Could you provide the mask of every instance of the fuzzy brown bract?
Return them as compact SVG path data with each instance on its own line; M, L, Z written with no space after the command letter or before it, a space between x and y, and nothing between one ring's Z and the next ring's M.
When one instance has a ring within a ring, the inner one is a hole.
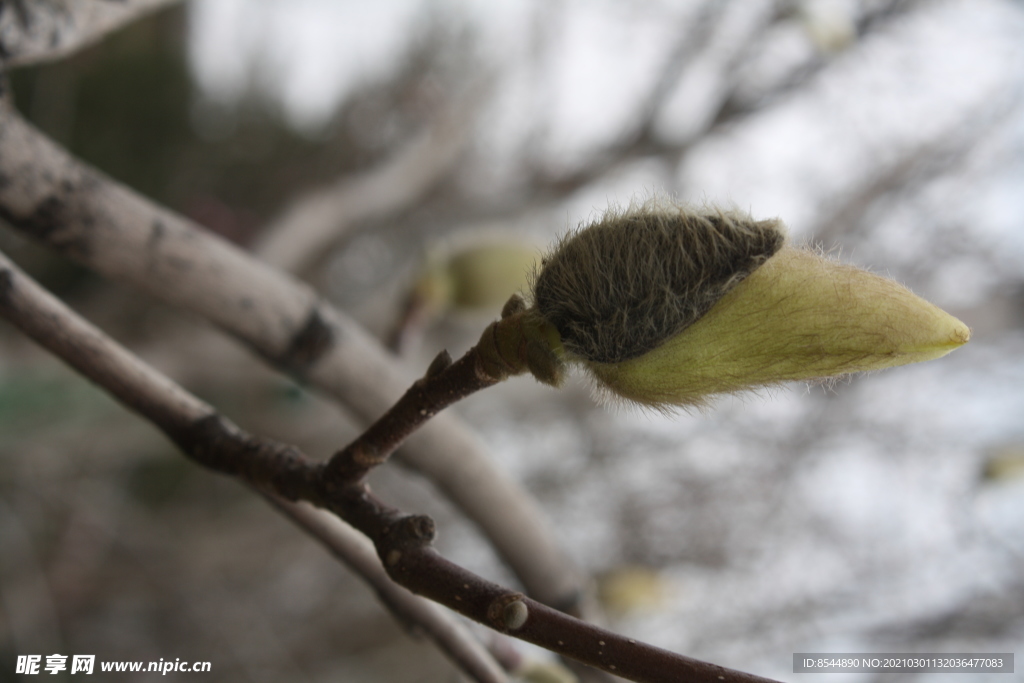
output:
M782 223L776 220L756 221L743 213L696 209L668 204L649 203L620 212L609 212L600 221L566 235L542 263L533 286L534 303L541 316L556 327L566 350L575 356L591 362L616 363L643 355L698 320L729 290L780 249L786 239Z

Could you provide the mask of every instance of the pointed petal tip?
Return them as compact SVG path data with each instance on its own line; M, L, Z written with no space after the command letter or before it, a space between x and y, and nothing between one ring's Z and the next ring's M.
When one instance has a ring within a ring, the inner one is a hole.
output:
M970 341L972 334L971 329L964 323L951 315L952 325L945 347L950 351L954 350Z
M969 327L957 318L943 312L944 319L943 324L937 327L933 342L921 345L915 352L908 355L908 362L916 362L940 358L946 355L967 343L971 337L971 331Z
M956 319L957 325L952 334L952 341L955 346L960 346L970 341L972 334L971 329L961 321L957 320Z
M947 319L944 332L944 339L940 345L952 350L965 344L971 339L971 329L964 323L952 315L945 313Z

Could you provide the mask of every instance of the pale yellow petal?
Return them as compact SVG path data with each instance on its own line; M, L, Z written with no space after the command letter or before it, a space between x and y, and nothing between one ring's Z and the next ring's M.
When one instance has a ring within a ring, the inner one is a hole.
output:
M970 330L960 321L891 280L827 260L809 251L786 246L722 298L709 312L690 327L643 356L617 364L586 364L600 382L621 396L649 405L687 405L700 403L707 395L735 391L792 380L810 380L934 359L969 341Z

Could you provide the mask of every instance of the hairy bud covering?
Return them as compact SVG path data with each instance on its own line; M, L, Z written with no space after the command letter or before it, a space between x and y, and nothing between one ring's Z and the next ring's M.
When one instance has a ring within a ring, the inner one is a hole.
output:
M564 347L574 357L591 362L614 363L641 356L694 323L728 292L781 247L786 239L780 221L757 221L738 212L699 212L673 205L646 204L620 213L611 212L599 222L568 234L544 260L534 285L534 303L541 315L559 331Z

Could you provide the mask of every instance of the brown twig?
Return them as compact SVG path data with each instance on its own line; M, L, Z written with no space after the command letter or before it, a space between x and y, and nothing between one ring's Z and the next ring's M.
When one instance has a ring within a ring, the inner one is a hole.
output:
M375 497L364 483L330 484L322 474L324 469L292 446L248 434L73 313L0 255L0 312L32 338L164 431L189 457L210 468L236 476L263 491L292 500L303 499L333 511L372 540L389 576L401 585L492 628L608 672L639 682L658 683L684 680L699 683L762 682L768 680L692 659L629 639L587 623L486 580L444 559L433 550L434 523L428 516L404 514Z
M394 586L381 587L382 568L374 556L370 561L362 548L336 528L332 530L307 510L281 499L321 500L320 466L293 447L245 433L213 409L136 357L39 287L0 252L0 313L41 345L113 395L119 401L156 425L190 457L206 467L239 477L267 495L290 518L331 549L377 589L383 603L405 623L411 623L430 636L456 665L480 683L502 683L506 679L500 668L478 643L465 641L471 637L435 609Z
M178 215L156 205L72 157L23 120L7 102L0 102L0 217L15 228L108 277L127 282L165 302L201 316L232 335L279 368L288 369L338 401L368 424L390 408L409 383L386 352L357 325L299 282L271 268ZM582 593L580 575L546 525L534 500L490 461L478 437L453 415L440 415L420 430L395 457L427 477L482 530L531 595L551 605L572 607Z
M530 339L540 323L527 308L522 296L513 295L502 310L502 317L485 328L478 343L454 364L446 350L442 351L430 365L424 377L414 382L399 401L352 443L334 455L325 468L324 476L330 487L360 483L372 468L382 464L411 435L448 406L480 390L491 386L509 377L529 372L542 381L556 385L561 374L557 358L549 365L536 359L534 342Z
M337 453L326 466L325 475L330 482L358 482L374 467L381 464L414 432L443 409L474 392L496 384L500 380L483 373L478 362L477 347L473 348L454 364L446 351L442 351L433 362L424 377L416 381L400 400L351 444Z
M292 500L308 496L318 476L318 466L295 448L247 434L206 404L151 367L96 328L76 315L35 283L0 253L0 313L38 343L115 397L126 406L151 421L188 455L206 467L239 477L262 489L268 489Z
M426 634L474 680L492 683L507 683L508 678L502 668L488 653L482 644L459 623L435 603L416 596L390 579L376 553L373 545L366 537L335 517L305 505L295 503L264 493L270 503L318 541L369 585L389 611L412 632Z

